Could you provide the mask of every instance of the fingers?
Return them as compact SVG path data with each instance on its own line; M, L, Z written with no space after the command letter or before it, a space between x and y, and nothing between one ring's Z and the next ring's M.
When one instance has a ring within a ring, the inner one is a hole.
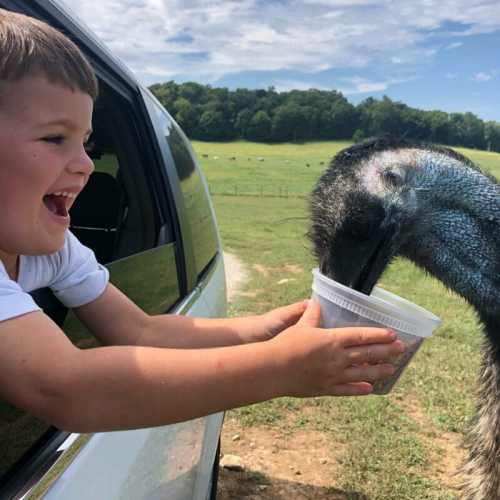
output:
M341 384L334 386L332 390L332 395L339 396L358 396L371 394L373 391L373 387L371 383L365 382L356 382L358 383Z
M313 327L318 327L320 323L321 310L318 302L314 300L308 300L307 307L302 316L298 322L299 325Z
M308 301L304 300L304 301L299 302L278 308L273 311L280 319L284 324L285 327L295 324L301 317L307 308Z
M291 315L293 316L298 315L302 315L307 308L309 301L310 300L303 300L299 302L298 302L279 308L286 312L286 315Z
M340 328L335 330L331 330L336 336L339 343L344 347L348 347L382 343L390 343L396 339L396 334L390 330L380 328L368 327L357 327L355 328Z
M349 365L360 365L366 363L372 364L387 361L401 354L405 351L405 344L398 340L389 344L377 344L365 346L351 347L345 349L346 360Z
M375 365L353 366L345 369L342 378L346 383L361 382L359 381L368 382L366 381L372 382L389 377L395 373L395 367L390 364L378 364L380 365Z

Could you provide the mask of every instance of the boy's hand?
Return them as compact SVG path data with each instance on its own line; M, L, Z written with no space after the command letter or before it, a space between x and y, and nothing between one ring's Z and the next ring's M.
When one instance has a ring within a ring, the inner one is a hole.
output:
M271 339L286 329L298 322L306 310L308 301L304 300L290 305L277 308L256 317L256 326L254 334L255 341L262 341Z
M372 382L394 374L394 367L389 363L390 359L399 356L404 350L404 343L397 341L394 333L382 328L358 327L327 329L318 328L320 317L320 308L317 302L311 300L304 313L296 325L289 328L280 335L271 341L277 349L277 357L285 372L283 380L288 386L285 391L286 395L298 397L325 395L345 396L369 394L372 390Z

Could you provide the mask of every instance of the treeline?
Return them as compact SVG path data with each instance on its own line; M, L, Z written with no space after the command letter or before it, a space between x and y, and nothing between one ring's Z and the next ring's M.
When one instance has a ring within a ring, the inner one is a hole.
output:
M438 143L500 152L500 123L493 121L483 121L471 112L451 113L436 110L426 111L410 107L401 102L394 101L386 96L378 100L371 97L354 106L338 91L323 91L312 89L306 91L294 90L287 92L278 92L273 88L255 90L241 89L214 88L192 82L180 84L172 82L151 85L150 89L183 129L190 138L208 141L226 141L240 138L260 142L274 142L351 139L358 141L368 137L388 134L401 137Z

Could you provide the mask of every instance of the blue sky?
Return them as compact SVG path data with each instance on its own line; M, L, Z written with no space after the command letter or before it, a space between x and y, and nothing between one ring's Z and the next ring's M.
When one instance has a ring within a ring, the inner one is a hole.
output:
M483 119L500 121L500 2L496 0L174 0L61 0L79 16L90 28L146 85L173 80L178 82L193 81L214 86L261 88L273 86L279 91L311 88L339 90L355 104L370 96L379 98L384 94L418 108L458 112L471 111Z

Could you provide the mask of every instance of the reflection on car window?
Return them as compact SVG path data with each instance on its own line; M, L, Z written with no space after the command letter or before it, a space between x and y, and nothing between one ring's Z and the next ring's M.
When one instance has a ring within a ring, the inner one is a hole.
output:
M193 154L186 138L167 113L155 102L152 106L169 146L181 184L188 218L189 219L195 257L196 273L200 275L215 255L218 248L217 232L208 197L206 186L200 170L196 165Z

